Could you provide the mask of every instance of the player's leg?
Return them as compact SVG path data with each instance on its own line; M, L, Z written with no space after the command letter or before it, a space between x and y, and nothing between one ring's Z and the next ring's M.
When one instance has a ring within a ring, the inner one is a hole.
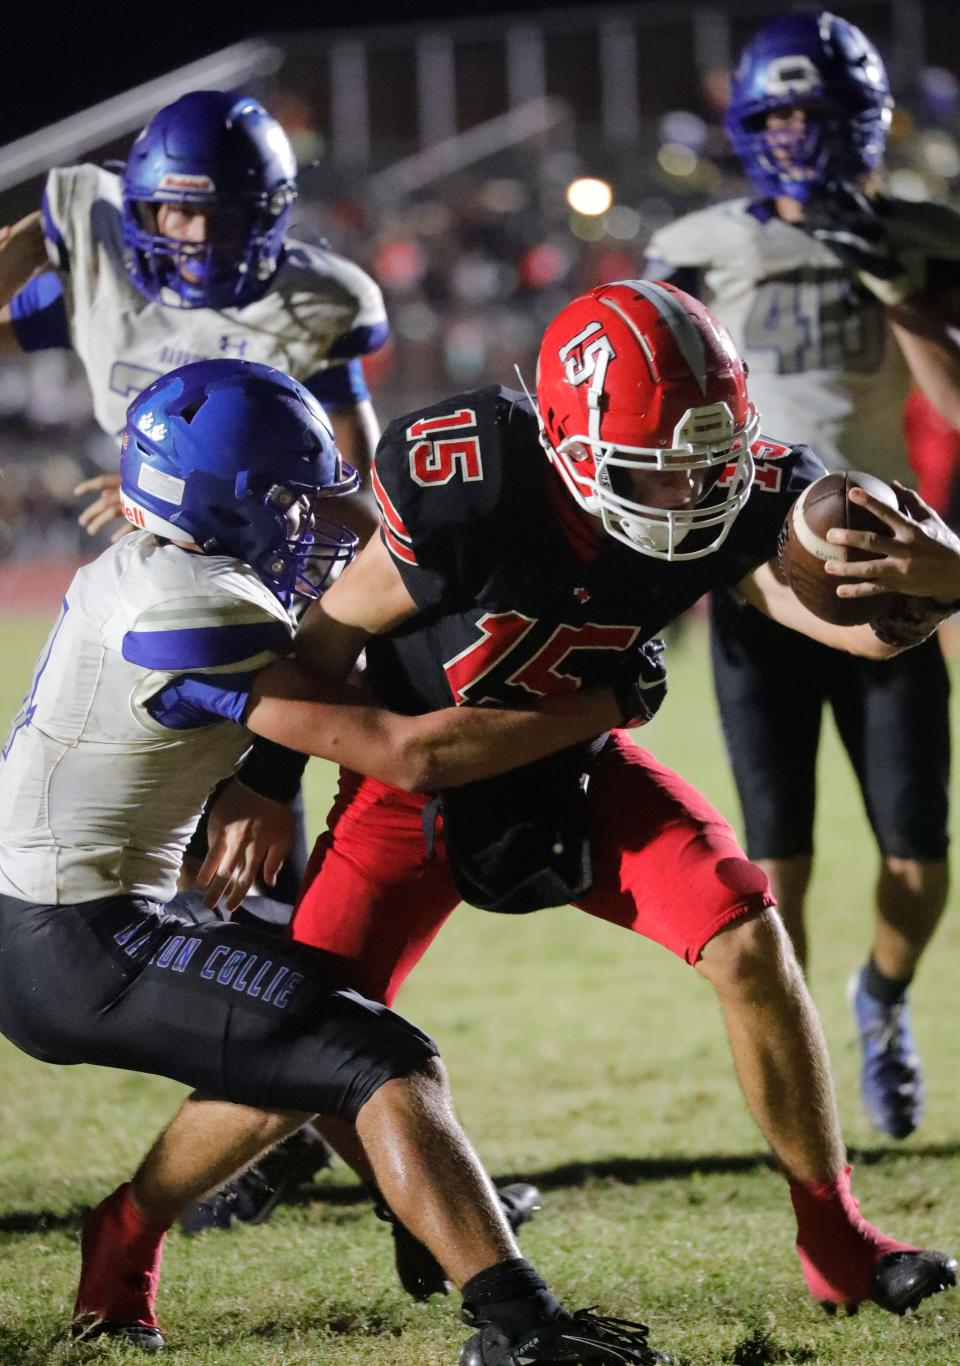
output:
M593 767L588 794L594 861L594 886L579 904L588 911L654 939L689 962L714 986L722 1009L737 1072L750 1110L788 1178L798 1221L798 1245L808 1285L817 1298L843 1304L873 1298L887 1307L902 1303L890 1290L891 1278L899 1280L903 1256L913 1268L915 1300L953 1281L953 1260L935 1253L927 1256L878 1232L863 1220L850 1193L829 1062L819 1021L789 940L775 912L765 877L742 853L730 827L698 792L618 732Z
M344 979L370 999L391 1002L409 970L414 966L458 901L441 856L429 857L423 826L424 800L344 770L338 794L328 818L328 828L318 840L309 863L292 928L294 939L336 955ZM272 1210L279 1185L293 1185L301 1167L300 1136L272 1152L225 1192L188 1212L187 1231L212 1226L229 1227L232 1211L260 1222ZM322 1135L360 1177L372 1186L372 1176L353 1126L323 1117Z
M936 639L881 664L858 659L840 660L831 697L838 728L852 760L881 853L875 894L876 918L870 956L851 981L851 996L863 1051L861 1088L865 1106L874 1126L899 1139L917 1127L923 1114L923 1077L910 1022L908 991L919 961L944 911L948 889L947 834L950 755L949 678Z
M348 980L370 998L391 1003L407 975L418 962L459 900L447 867L442 832L424 829L426 800L344 770L338 796L328 819L328 827L315 846L293 925L294 937L336 955ZM371 1188L376 1213L392 1227L397 1273L405 1290L418 1300L446 1290L445 1270L397 1217L376 1185L354 1126L324 1117L318 1124L328 1142ZM497 1192L514 1233L540 1208L537 1187L521 1181Z
M812 867L816 766L822 711L823 647L773 622L748 605L736 603L728 593L717 592L711 598L711 646L715 691L726 746L741 804L747 853L768 876L780 914L802 966L807 962L805 907Z
M334 954L342 965L344 979L369 998L391 1004L404 980L425 952L459 900L444 857L442 839L424 831L425 798L343 770L338 796L329 816L327 831L319 837L312 854L292 925L294 939Z
M163 1345L153 1310L165 1229L187 1199L309 1114L322 1111L357 1123L377 1181L391 1205L462 1286L472 1318L510 1337L560 1333L570 1319L518 1251L491 1186L454 1116L446 1081L431 1040L392 1012L336 986L330 957L303 945L278 946L275 938L231 925L199 927L158 915L131 899L117 898L79 908L0 904L5 991L2 1024L9 1036L36 1055L66 1062L87 1061L157 1072L203 1088L217 1099L193 1098L161 1135L133 1180L92 1211L86 1222L77 1319L86 1335L121 1335L148 1349ZM50 989L37 1001L38 979ZM65 1020L62 1001L71 1001L71 1014Z

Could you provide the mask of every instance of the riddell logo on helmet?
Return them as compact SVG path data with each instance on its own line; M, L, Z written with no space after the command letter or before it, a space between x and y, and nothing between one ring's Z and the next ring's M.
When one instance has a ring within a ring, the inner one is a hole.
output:
M158 190L174 190L192 192L214 192L216 187L211 177L204 175L196 175L167 172L161 178L157 186Z

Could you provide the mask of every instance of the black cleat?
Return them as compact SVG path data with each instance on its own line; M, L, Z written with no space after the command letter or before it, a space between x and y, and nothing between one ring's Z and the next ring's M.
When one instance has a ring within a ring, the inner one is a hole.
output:
M878 1263L873 1279L872 1298L881 1307L895 1314L902 1314L920 1304L926 1297L943 1291L957 1284L957 1260L950 1255L934 1251L900 1251L887 1254Z
M395 1262L398 1276L404 1290L417 1301L424 1301L436 1293L447 1294L449 1288L446 1274L431 1252L395 1217L384 1201L378 1200L374 1208L378 1217L391 1225L394 1241ZM525 1183L511 1183L497 1190L507 1220L514 1234L541 1208L540 1193L536 1186Z
M502 1329L491 1323L483 1324L464 1346L460 1355L460 1366L525 1366L529 1363L579 1363L583 1366L668 1366L674 1359L651 1348L648 1343L648 1329L644 1324L596 1315L591 1310L581 1309L511 1339ZM470 1315L465 1312L462 1316L470 1323Z
M541 1208L541 1198L539 1189L533 1184L518 1182L496 1188L507 1219L514 1234L526 1223L530 1221Z
M70 1334L75 1345L82 1345L103 1337L108 1337L115 1340L122 1341L147 1353L157 1352L165 1347L165 1340L159 1328L141 1323L126 1324L87 1316L76 1319L71 1325Z
M182 1215L180 1221L182 1231L190 1236L212 1228L229 1229L235 1220L256 1224L265 1222L279 1203L293 1194L319 1171L331 1166L333 1151L312 1123L307 1123L283 1142L268 1152L256 1163L206 1199L192 1204Z

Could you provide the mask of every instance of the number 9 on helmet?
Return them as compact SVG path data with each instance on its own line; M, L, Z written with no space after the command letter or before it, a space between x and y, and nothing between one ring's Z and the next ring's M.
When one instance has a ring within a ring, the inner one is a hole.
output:
M211 554L230 556L249 565L280 600L288 604L295 595L315 597L356 552L357 536L338 524L319 518L322 501L356 490L358 474L340 458L325 412L309 390L287 375L266 365L220 358L184 366L159 378L131 402L121 442L121 498L125 516L134 526Z

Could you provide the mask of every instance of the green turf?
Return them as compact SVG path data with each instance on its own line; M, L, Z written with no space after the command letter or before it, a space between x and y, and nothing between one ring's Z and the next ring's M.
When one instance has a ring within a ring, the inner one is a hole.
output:
M538 1181L546 1207L524 1236L524 1247L567 1301L646 1318L657 1342L683 1353L697 1366L836 1363L840 1366L958 1366L960 1296L944 1297L903 1321L869 1308L855 1319L826 1320L806 1297L791 1244L792 1219L784 1185L766 1166L760 1142L736 1090L712 994L693 973L660 950L567 909L510 921L461 909L409 984L399 1004L442 1043L462 1116L492 1171ZM169 1242L160 1308L176 1366L279 1366L323 1362L339 1366L453 1366L465 1333L448 1302L417 1306L402 1297L391 1272L389 1233L369 1213L341 1168L324 1178L318 1199L281 1210L267 1226ZM0 1044L0 1363L35 1366L66 1359L60 1344L74 1289L81 1208L122 1180L181 1092L170 1082L89 1068L52 1069ZM858 1151L857 1189L869 1215L891 1231L936 1246L956 1247L960 1222L956 1010L957 926L949 917L922 969L916 1021L929 1075L929 1117L919 1136L898 1147L876 1139L859 1113L855 1056L843 999L844 980L866 945L874 858L855 791L831 734L823 750L818 866L812 906L813 984L830 1040L848 1140ZM647 736L652 749L699 784L726 813L736 811L717 737L702 634L696 628L672 654L671 700ZM38 622L6 620L2 711L13 711L45 631ZM140 1354L114 1347L69 1354L71 1360L132 1361ZM326 800L329 776L315 763L310 796L317 820Z

